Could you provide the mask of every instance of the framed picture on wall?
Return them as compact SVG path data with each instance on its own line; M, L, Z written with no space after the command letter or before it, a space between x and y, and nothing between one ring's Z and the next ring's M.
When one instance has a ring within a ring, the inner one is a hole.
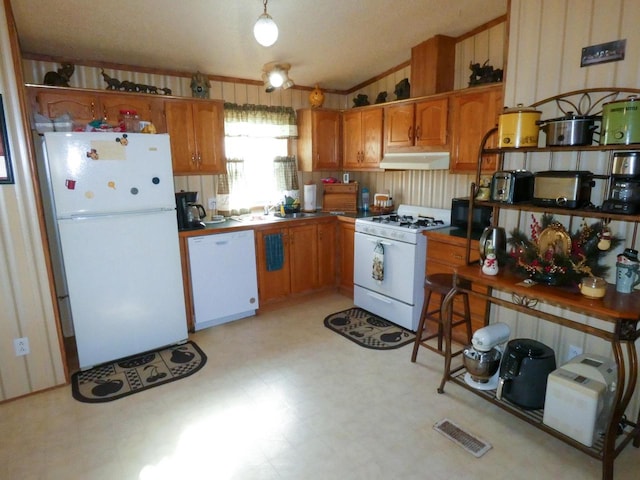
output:
M11 160L5 121L3 101L2 100L2 95L0 95L0 170L0 184L10 184L14 183L14 179L13 174Z
M610 62L624 60L626 49L626 39L620 40L585 47L582 49L581 60L581 67Z

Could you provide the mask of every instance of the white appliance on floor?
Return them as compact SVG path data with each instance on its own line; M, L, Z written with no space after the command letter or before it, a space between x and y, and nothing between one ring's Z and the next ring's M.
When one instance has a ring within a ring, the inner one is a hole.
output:
M198 330L254 315L259 306L255 249L253 229L233 232L191 237L188 241L191 281L194 309L194 320L195 330Z
M396 214L380 215L355 219L354 260L354 301L355 305L412 331L417 330L424 297L424 283L427 241L422 231L446 227L450 224L450 210L408 205L400 205ZM382 245L383 255L383 280L373 279L372 272L376 246Z
M38 161L45 202L45 212L54 269L64 281L56 285L58 299L71 314L81 370L103 363L185 341L187 334L169 135L155 135L111 133L45 133L42 154Z
M598 435L603 433L611 415L617 380L617 368L613 359L593 354L583 354L576 357L549 374L546 393L543 423L578 441L586 446L591 447L597 439Z

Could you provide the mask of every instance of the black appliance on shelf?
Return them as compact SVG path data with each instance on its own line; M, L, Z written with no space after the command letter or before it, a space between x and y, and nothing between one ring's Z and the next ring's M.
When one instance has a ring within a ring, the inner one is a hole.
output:
M609 198L603 202L602 209L604 212L625 214L637 214L640 210L640 151L620 151L613 154L612 171L609 188Z
M515 339L508 342L501 362L499 380L496 396L499 400L503 398L525 409L540 409L544 407L548 375L557 368L553 349L533 339Z
M464 197L460 198L453 198L451 204L451 226L461 228L466 232L469 218L468 219L469 209L469 197ZM474 204L473 212L471 220L471 228L473 232L481 233L485 228L491 225L492 216L493 212L493 208L489 206L485 206Z
M206 217L206 212L203 206L196 203L198 192L177 192L175 194L178 229L181 230L189 230L202 229L206 227L202 219Z

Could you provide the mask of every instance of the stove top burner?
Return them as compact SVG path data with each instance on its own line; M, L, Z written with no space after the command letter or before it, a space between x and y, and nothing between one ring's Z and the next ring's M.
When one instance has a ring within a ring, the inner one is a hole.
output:
M388 225L393 225L413 229L428 228L438 226L445 226L445 221L431 217L418 216L418 219L410 215L405 215L391 214L389 215L371 217L370 221Z

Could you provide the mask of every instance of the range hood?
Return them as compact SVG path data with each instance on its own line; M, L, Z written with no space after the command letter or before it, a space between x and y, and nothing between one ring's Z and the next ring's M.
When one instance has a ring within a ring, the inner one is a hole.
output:
M449 152L423 152L401 153L386 153L380 163L380 168L388 170L444 170L449 169L450 157Z

